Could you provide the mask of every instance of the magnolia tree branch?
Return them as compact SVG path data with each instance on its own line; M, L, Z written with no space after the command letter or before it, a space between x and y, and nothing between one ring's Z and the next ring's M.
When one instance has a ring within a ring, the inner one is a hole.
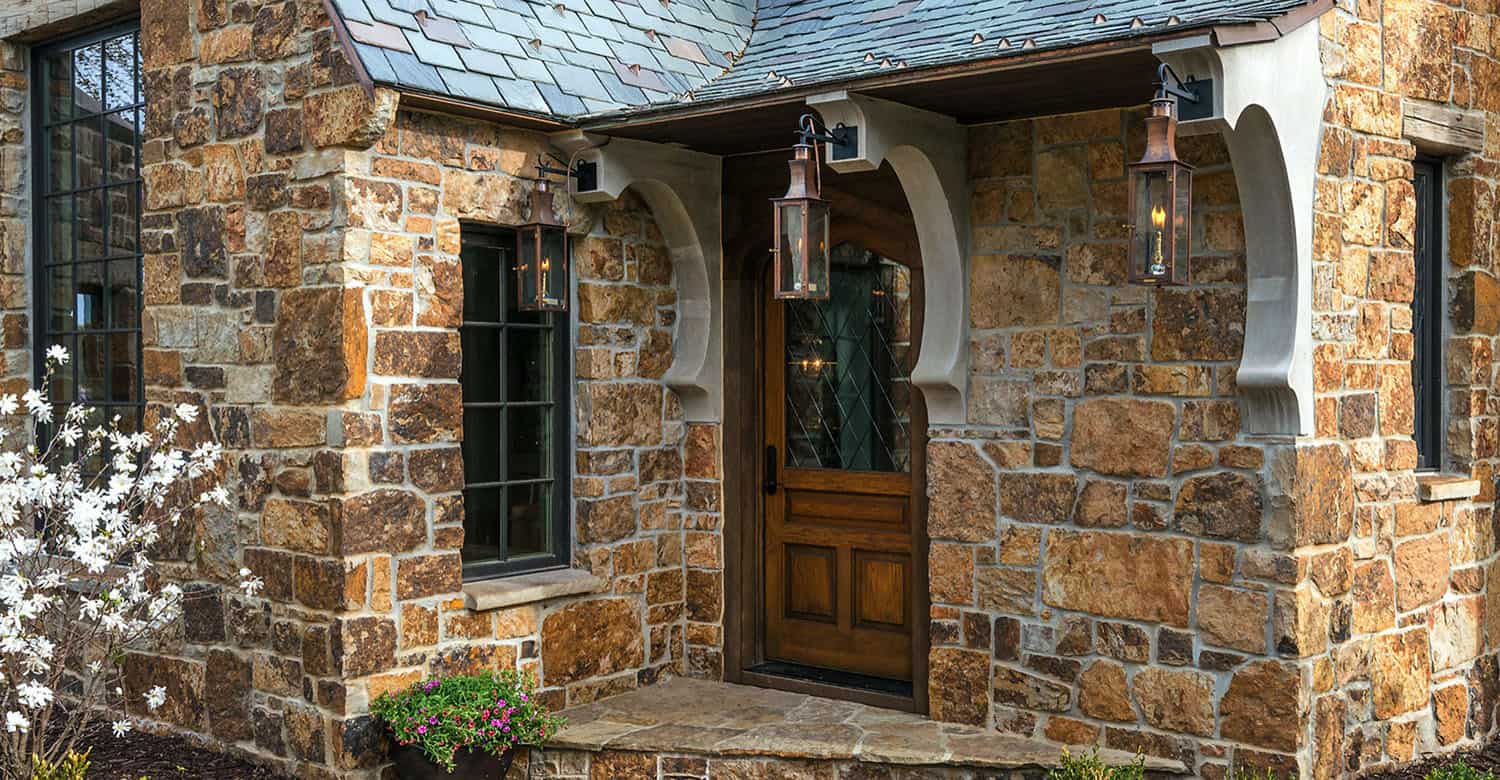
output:
M120 710L128 710L122 665L127 650L145 647L181 616L184 593L155 572L151 554L163 537L196 513L230 505L222 480L222 452L215 442L184 444L185 429L197 419L197 406L150 407L155 420L137 430L119 417L99 423L95 409L77 404L58 410L41 389L0 396L0 729L0 772L7 778L30 777L34 761L56 763L72 752L95 718L110 717L116 736L128 732L133 724ZM153 684L136 704L153 712L167 701L166 688ZM66 351L54 346L47 354L46 388L54 371L69 361ZM247 569L240 569L240 587L253 596L262 585Z

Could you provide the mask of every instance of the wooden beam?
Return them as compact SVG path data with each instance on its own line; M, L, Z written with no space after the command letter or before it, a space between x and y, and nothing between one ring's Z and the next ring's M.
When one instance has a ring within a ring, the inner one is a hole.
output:
M1483 151L1485 139L1484 116L1481 111L1457 109L1448 106L1425 102L1407 100L1402 102L1403 114L1403 137L1413 142L1421 152L1443 155L1477 153Z

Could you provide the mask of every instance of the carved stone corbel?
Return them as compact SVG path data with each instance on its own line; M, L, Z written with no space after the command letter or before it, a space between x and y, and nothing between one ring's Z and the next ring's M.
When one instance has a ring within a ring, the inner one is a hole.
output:
M873 171L888 161L901 182L917 227L925 291L923 330L917 364L912 371L912 383L922 391L931 425L958 425L967 422L968 312L968 190L966 176L967 132L950 117L842 90L811 96L806 100L830 128L840 123L855 129L857 148L853 156L834 160L830 147L824 157L837 172Z

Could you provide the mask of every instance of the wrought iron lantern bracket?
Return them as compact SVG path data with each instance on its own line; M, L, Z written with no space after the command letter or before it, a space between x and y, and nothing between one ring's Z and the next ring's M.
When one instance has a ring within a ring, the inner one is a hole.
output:
M826 143L830 145L831 159L838 160L858 156L857 128L848 126L841 122L830 128L824 128L824 132L818 132L816 117L809 113L801 116L799 120L799 145L811 145L815 143Z
M1183 80L1169 64L1162 61L1157 68L1156 91L1155 99L1175 98L1177 102L1177 119L1185 121L1207 118L1213 114L1214 93L1215 85L1213 79L1200 79L1190 76Z

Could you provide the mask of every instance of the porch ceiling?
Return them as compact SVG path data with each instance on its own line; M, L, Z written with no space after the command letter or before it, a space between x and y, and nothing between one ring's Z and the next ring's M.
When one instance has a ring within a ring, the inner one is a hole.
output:
M859 93L950 116L964 125L1142 104L1149 98L1158 61L1148 46L1110 49L1092 55L982 73L958 73L936 78L893 80L856 89ZM810 92L783 94L747 104L682 108L655 117L636 115L626 119L588 125L587 129L615 136L682 145L709 154L736 155L789 147L793 142L799 116L810 111L804 101Z

